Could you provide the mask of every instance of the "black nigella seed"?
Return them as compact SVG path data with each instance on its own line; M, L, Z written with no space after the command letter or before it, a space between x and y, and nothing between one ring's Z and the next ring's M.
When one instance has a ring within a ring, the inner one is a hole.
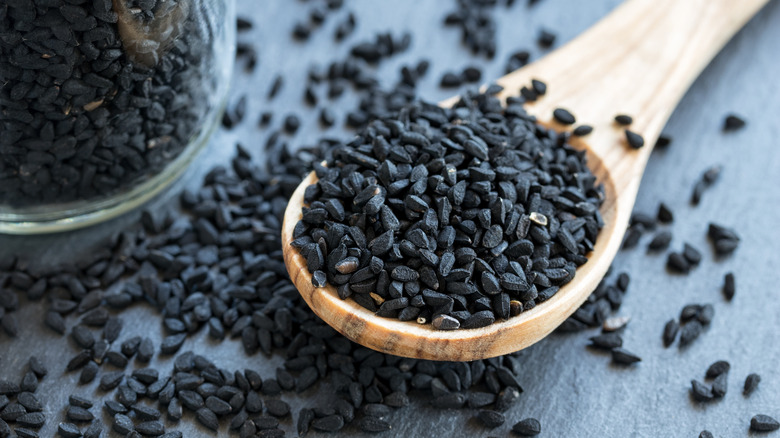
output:
M548 48L552 47L555 42L556 38L556 34L546 29L542 29L539 33L537 38L537 42L541 48Z
M714 306L711 304L702 305L698 312L696 313L696 317L699 322L704 325L708 325L712 320L714 316Z
M134 427L133 420L129 417L123 414L115 414L114 417L112 427L113 430L121 435L126 435L133 431Z
M344 419L339 415L330 415L325 417L316 419L311 422L311 427L317 430L325 432L336 432L342 429L344 425Z
M567 125L571 125L576 122L576 118L572 113L565 109L561 108L558 108L553 111L553 116L555 120L562 124Z
M728 373L724 373L716 377L712 383L712 390L713 396L719 398L725 396L727 389L728 377Z
M145 421L136 425L135 428L136 431L145 436L157 436L161 435L166 432L163 423L159 421Z
M45 415L40 412L32 412L20 416L16 418L16 424L25 427L35 428L39 428L43 426L45 422Z
M58 435L64 438L78 438L82 436L82 432L75 424L62 422L58 426Z
M736 249L739 243L740 239L736 232L733 230L724 226L714 223L710 223L708 227L708 237L714 245L715 252L721 256L730 254Z
M590 338L591 346L603 349L611 350L622 346L622 338L619 334L615 333L607 333L596 336Z
M17 437L22 438L39 438L40 435L36 432L30 429L25 428L21 427L16 427L14 431L15 432Z
M447 72L443 74L443 75L440 81L440 86L444 88L452 88L459 87L462 83L461 76L455 73L451 72Z
M500 426L504 424L505 420L505 416L501 413L496 411L490 410L480 410L477 416L480 421L487 427L492 429Z
M699 438L714 438L713 434L707 430L704 430L699 434Z
M658 221L664 223L669 223L673 222L673 213L669 207L665 203L661 202L658 207L657 218Z
M614 118L615 122L620 125L625 126L631 125L633 123L633 119L631 116L623 114L619 114L621 115L616 115Z
M273 113L269 111L264 111L266 112L262 112L258 120L258 126L263 127L265 127L269 125L273 117Z
M702 306L698 304L689 304L685 305L681 311L680 318L680 322L684 323L696 317L702 311Z
M319 120L321 124L325 127L330 127L334 125L336 121L336 116L334 112L331 108L326 107L321 109L319 116Z
M185 333L170 335L164 338L162 342L160 347L161 353L166 354L172 354L178 351L181 347L186 339L187 334Z
M668 254L667 263L667 267L674 272L681 273L688 273L691 267L689 261L680 253L676 252L672 252Z
M730 369L730 363L724 360L720 360L715 362L709 366L706 372L706 378L715 378L724 373L727 373Z
M318 99L313 87L310 85L306 87L304 94L304 99L308 105L315 106L317 105Z
M699 264L702 258L701 253L695 248L691 245L685 242L683 251L683 255L687 261L690 265L694 266Z
M478 67L471 66L464 68L461 76L464 82L470 83L479 82L482 77L482 72Z
M593 127L589 125L581 125L573 129L572 134L575 136L584 136L588 135L593 132Z
M742 128L746 125L746 121L738 115L732 114L728 114L724 120L723 125L723 131L733 131L738 130Z
M100 438L102 434L103 429L103 425L99 422L93 422L83 433L83 438Z
M79 379L79 383L83 385L92 382L96 377L99 370L98 364L93 361L89 361L82 369Z
M533 418L526 418L513 425L512 430L513 432L522 436L535 436L541 434L541 424L537 419Z
M324 287L327 283L327 278L325 272L321 271L315 271L312 275L312 285L315 287L319 287L317 288Z
M216 431L219 426L218 419L215 413L207 408L204 407L197 410L196 415L197 420L204 426L209 429Z
M760 375L754 373L750 373L747 377L744 384L743 391L743 395L747 397L753 393L757 389L761 379Z
M675 319L671 319L665 324L662 338L665 347L669 346L673 343L676 338L677 334L679 331L679 325Z
M628 228L625 234L621 248L621 249L626 250L634 248L638 243L641 237L643 227L640 225L635 225Z
M285 131L289 134L293 134L299 129L300 125L300 119L294 114L290 114L285 117L284 122L284 127Z
M711 401L714 397L711 387L697 380L691 380L691 393L696 401L704 402Z
M630 130L626 129L625 131L625 135L627 143L631 148L636 149L641 149L644 145L644 140L642 136Z
M668 147L671 143L672 140L671 137L663 134L661 134L656 142L655 146L656 148L660 148L662 149Z
M43 378L48 372L47 368L40 359L36 356L31 356L28 363L30 370L34 372L39 378Z
M659 230L653 237L651 241L648 245L648 249L654 251L658 251L663 250L668 248L671 242L672 238L672 233L668 230Z
M697 320L693 320L682 326L680 333L680 347L685 347L692 343L695 339L699 337L703 330L702 324Z
M766 432L775 431L780 429L780 422L771 417L767 415L762 414L758 414L751 419L750 424L750 429L753 431L762 432Z
M70 395L68 400L70 405L75 406L81 407L87 409L91 408L93 406L93 402L86 398L74 394Z
M66 417L72 421L82 422L91 421L94 419L94 415L89 411L87 409L76 406L69 406L66 412Z
M728 301L732 301L736 291L735 278L734 273L730 272L725 274L723 288L722 288L724 296Z
M532 79L532 87L535 92L540 96L545 95L547 90L547 85L543 82L539 80L535 79Z
M281 89L283 85L283 78L281 75L277 75L274 79L270 88L268 92L267 97L270 101L271 100L276 97L276 96Z
M43 410L43 405L33 393L27 392L23 392L17 395L17 402L26 408L27 412L37 412Z
M240 31L246 31L252 29L253 25L251 19L244 17L237 17L236 22L237 30Z
M630 365L635 363L641 361L640 357L622 348L613 348L611 353L612 355L613 362L623 365Z

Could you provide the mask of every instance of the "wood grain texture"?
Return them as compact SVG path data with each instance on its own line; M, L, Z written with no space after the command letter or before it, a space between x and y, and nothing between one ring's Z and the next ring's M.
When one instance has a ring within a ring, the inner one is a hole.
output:
M498 80L504 88L503 97L511 95L537 77L548 84L548 93L528 109L546 124L555 129L567 128L543 116L559 106L572 111L581 123L591 124L594 130L585 143L578 139L573 140L574 145L589 150L589 167L605 187L606 198L601 208L604 225L586 264L578 268L575 278L547 301L515 317L476 329L448 331L434 330L431 325L378 317L353 301L340 299L333 285L314 288L303 256L291 246L295 224L300 220L305 188L317 181L313 171L297 188L286 209L282 233L282 242L286 266L292 280L308 305L318 316L348 338L369 348L400 356L433 360L466 361L497 356L524 349L547 336L575 311L597 286L612 263L624 236L645 166L661 129L689 86L722 47L768 0L748 0L738 3L728 0L629 0L575 40L544 58ZM630 114L635 118L630 128L644 136L645 146L637 151L626 144L624 128L616 126L613 117L618 114ZM441 103L450 106L457 97Z

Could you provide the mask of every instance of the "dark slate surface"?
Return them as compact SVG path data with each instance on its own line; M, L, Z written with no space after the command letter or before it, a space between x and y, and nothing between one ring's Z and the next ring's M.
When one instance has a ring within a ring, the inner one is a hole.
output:
M628 369L611 366L608 356L588 351L585 346L594 332L551 336L522 353L526 372L520 378L526 392L508 414L508 424L490 432L478 426L472 410L440 411L427 407L424 400L391 415L394 430L384 436L505 436L513 423L530 415L540 419L547 437L697 436L705 427L719 437L747 436L750 417L760 412L780 418L780 349L777 344L780 322L777 286L780 281L780 189L780 154L776 151L780 129L780 85L777 80L777 43L780 39L780 2L771 2L709 66L682 101L664 130L675 139L670 149L653 153L637 198L637 210L653 213L662 199L675 211L673 250L689 242L704 252L704 261L688 276L669 275L664 269L665 255L646 255L647 234L636 250L620 253L613 266L631 274L632 282L620 315L632 316L623 345L642 356L643 362ZM160 210L182 185L196 186L209 165L227 162L238 140L259 156L267 134L254 125L261 110L274 109L276 127L286 112L294 111L304 119L301 131L289 141L296 145L313 142L320 134L315 112L301 104L306 66L345 55L349 45L332 42L333 29L349 9L355 11L359 24L349 43L373 36L373 32L410 30L414 37L411 51L385 62L379 70L386 85L396 82L398 66L425 58L432 60L431 72L421 83L422 96L435 101L453 94L436 86L443 71L479 63L487 79L501 76L507 55L518 48L531 48L534 60L543 54L533 43L542 26L558 32L558 45L570 40L611 10L619 1L547 0L530 9L520 0L512 9L497 8L499 53L494 62L471 58L459 43L460 33L441 24L452 2L440 0L351 1L339 14L329 16L323 28L315 32L307 45L291 41L292 24L306 16L307 2L239 0L238 12L255 20L255 30L240 37L260 45L260 67L252 76L239 72L234 77L233 102L241 94L249 94L248 120L231 132L219 132L184 179L149 207ZM40 436L52 436L63 416L68 394L99 395L96 385L77 386L78 373L63 375L64 363L77 350L41 326L43 304L25 302L18 314L23 334L15 341L0 333L0 378L18 379L31 352L42 357L51 370L37 392L45 397L47 422ZM88 230L45 237L0 237L0 258L19 252L27 259L57 264L91 249L90 243L139 221L137 212ZM690 302L715 304L715 320L695 344L685 350L662 348L660 336L664 324ZM204 351L225 369L252 367L271 377L280 358L246 357L238 341L215 344L201 333L187 340L183 350ZM719 358L731 361L729 392L723 401L699 406L689 395L690 379L702 379L708 365ZM743 243L731 257L716 260L704 234L711 219L738 228ZM149 307L137 306L123 315L126 322L122 338L137 334L152 336L159 348L161 320ZM706 167L719 163L725 167L720 179L695 209L688 204L692 185ZM730 111L747 117L748 127L736 133L721 133L721 122ZM732 303L725 302L719 290L726 271L736 272L738 293ZM740 394L744 377L754 371L763 376L759 390L747 400ZM265 93L277 72L285 75L285 86L274 102L265 100ZM177 427L187 436L205 436L209 433L188 416ZM315 404L310 399L284 396L297 409ZM295 437L293 422L288 418L281 423ZM327 135L349 135L343 128L332 128ZM351 102L346 96L334 104L338 110Z

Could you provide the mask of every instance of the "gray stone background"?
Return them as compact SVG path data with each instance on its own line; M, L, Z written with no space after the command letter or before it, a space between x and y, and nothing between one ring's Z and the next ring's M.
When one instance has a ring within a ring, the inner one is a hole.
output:
M587 339L597 331L550 336L522 353L526 371L520 378L526 392L507 414L508 424L489 432L478 424L472 410L434 410L421 401L390 416L394 430L382 436L439 437L506 435L511 424L529 416L540 418L544 437L695 437L705 428L718 437L752 436L747 427L752 416L761 412L780 419L780 350L776 338L780 332L780 307L777 289L780 279L780 156L777 152L780 133L780 94L778 44L780 40L780 2L774 1L758 14L723 50L685 95L664 131L675 139L667 150L654 152L640 187L635 210L654 214L660 200L674 210L672 249L678 250L688 241L704 253L702 264L685 277L665 272L665 255L646 255L647 234L635 250L619 253L613 267L631 274L631 286L619 314L632 317L624 337L624 346L644 358L636 367L613 367L608 356L586 349ZM459 31L441 25L455 1L435 0L349 1L303 44L290 38L294 22L305 18L311 1L265 0L238 0L238 13L255 21L254 29L238 38L259 46L259 68L251 75L238 68L234 76L231 103L244 93L249 97L247 119L231 131L219 131L182 180L148 206L152 209L163 209L183 186L197 187L203 174L215 163L227 163L238 140L262 160L262 146L271 130L259 130L255 123L260 112L272 108L276 128L289 111L301 116L303 125L291 145L311 144L321 135L316 112L301 103L307 66L343 57L351 43L372 37L376 31L412 32L412 49L381 64L378 74L386 87L396 83L399 66L429 58L432 68L417 88L423 97L436 102L455 93L437 86L443 72L479 64L485 80L501 76L508 55L519 48L530 49L534 60L545 54L534 42L542 26L558 33L557 47L574 38L621 2L617 0L545 0L530 8L521 0L511 8L496 7L498 54L493 61L472 57L460 43ZM43 304L24 302L18 314L23 335L13 340L0 334L0 378L19 379L29 354L37 354L49 365L50 373L37 390L46 400L47 423L40 436L54 436L70 392L93 396L97 385L77 386L78 373L60 374L75 350L41 324ZM93 228L65 234L33 237L0 236L0 257L15 255L57 264L91 248L90 243L139 221L136 212ZM685 350L661 346L662 326L687 303L714 303L715 320L694 344ZM182 350L205 351L219 366L229 369L251 367L270 377L280 360L245 356L238 340L214 343L202 332L188 339ZM690 379L703 379L707 366L720 358L732 362L728 393L723 400L702 406L689 396ZM705 235L710 219L737 229L743 241L733 256L716 260ZM125 322L122 339L137 334L150 335L159 346L161 320L150 307L137 306L122 315ZM703 170L712 164L723 164L721 178L694 209L689 203L692 186ZM356 32L340 45L332 41L333 30L350 9L359 19ZM746 129L728 134L720 131L724 116L733 111L749 120ZM725 271L737 274L737 295L731 303L725 301L720 291ZM746 374L759 372L763 379L757 392L747 399L740 394ZM177 427L188 437L210 435L189 415ZM285 76L285 86L272 103L264 96L276 73ZM285 396L296 414L299 408L313 405L314 389L297 398ZM344 110L353 106L349 93L333 105L343 122ZM324 134L347 137L351 134L339 124ZM281 424L294 437L294 424L289 418ZM360 434L350 426L338 435ZM164 371L172 365L154 358Z

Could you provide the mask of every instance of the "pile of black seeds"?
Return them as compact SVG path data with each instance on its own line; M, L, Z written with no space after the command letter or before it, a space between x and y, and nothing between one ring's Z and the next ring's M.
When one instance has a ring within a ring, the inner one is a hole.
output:
M566 136L540 126L512 99L506 108L492 94L468 95L449 110L423 102L404 107L395 118L375 120L350 143L336 146L326 166L315 166L318 182L306 189L302 219L295 228L293 245L306 258L314 286L323 287L326 282L336 287L342 299L350 298L380 316L432 324L435 329L477 328L520 313L552 297L560 287L573 279L577 267L585 263L603 223L598 210L604 193L585 163L585 154L566 144Z
M522 363L515 354L467 363L436 362L388 356L354 344L323 323L307 308L287 276L283 261L280 239L281 220L289 196L300 181L299 172L307 164L288 154L280 158L275 172L265 173L251 162L246 152L240 148L230 170L218 167L208 174L201 190L184 192L180 198L188 213L174 218L144 214L143 229L129 230L74 269L43 273L25 269L19 260L0 275L3 288L32 299L30 283L44 283L51 309L43 319L50 329L70 336L81 350L68 360L62 371L80 373L82 384L98 379L101 396L98 400L73 398L65 414L76 428L100 429L99 421L90 419L98 406L113 416L112 429L120 433L163 433L162 419L194 418L210 430L228 423L243 436L281 436L277 418L293 415L301 436L309 429L334 432L354 421L359 429L374 432L392 429L385 417L410 403L410 397L428 399L432 406L444 409L469 408L505 412L521 394ZM283 364L273 376L262 376L251 370L225 370L217 367L207 358L187 351L175 357L172 372L144 366L157 354L174 355L186 337L196 332L204 326L212 339L240 338L247 354L282 358ZM115 315L124 308L141 303L151 304L162 313L162 326L168 335L158 347L148 338L122 337L123 319ZM332 396L327 404L294 412L278 396L287 392L300 392L312 387ZM538 421L525 420L518 430L538 428ZM80 319L69 332L65 332L64 318ZM317 150L302 151L302 156L318 155ZM60 427L75 432L72 424Z
M210 45L219 31L211 16L203 17L199 6L177 1L121 1L101 0L90 1L10 0L0 5L0 122L0 205L15 208L95 199L119 193L160 172L179 155L192 138L198 135L213 102L210 94L217 86L212 72L215 53ZM136 26L153 35L162 35L159 41L143 38L135 31Z

